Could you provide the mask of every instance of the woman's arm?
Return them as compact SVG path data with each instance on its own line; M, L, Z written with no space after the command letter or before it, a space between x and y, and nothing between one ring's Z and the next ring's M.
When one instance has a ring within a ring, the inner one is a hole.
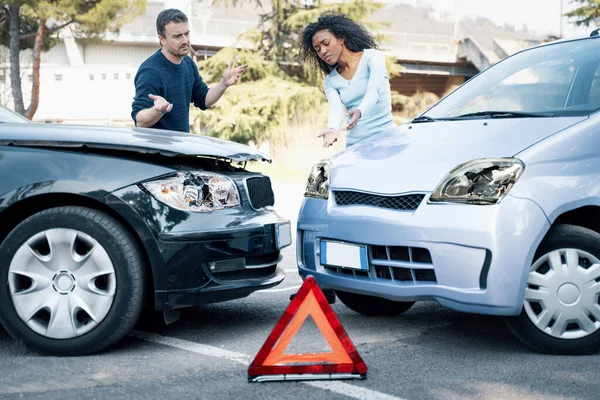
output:
M328 124L328 128L333 129L339 131L344 120L345 114L345 108L341 100L340 95L337 89L332 86L328 77L326 77L324 81L324 91L329 105Z
M389 76L387 71L385 55L380 51L375 51L370 59L368 64L369 74L367 86L367 90L361 102L357 108L360 112L361 116L369 112L371 108L375 106L381 97L381 95L384 91L389 90Z
M323 137L323 147L327 148L331 146L336 142L343 125L345 116L345 108L341 100L338 90L331 85L328 77L326 77L324 83L324 91L326 95L330 109L328 119L328 128L318 133L317 137Z

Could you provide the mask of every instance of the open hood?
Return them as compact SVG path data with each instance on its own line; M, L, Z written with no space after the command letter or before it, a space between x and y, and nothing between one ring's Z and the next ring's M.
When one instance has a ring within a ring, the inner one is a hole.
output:
M142 153L156 153L167 156L205 156L229 159L238 162L255 160L272 162L268 156L246 145L211 137L186 133L153 129L53 124L18 123L0 124L0 145L30 146L37 147L73 147L131 151Z

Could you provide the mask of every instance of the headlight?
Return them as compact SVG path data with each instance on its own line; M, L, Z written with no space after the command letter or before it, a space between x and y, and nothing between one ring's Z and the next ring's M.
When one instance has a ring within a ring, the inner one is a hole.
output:
M328 162L321 162L312 167L308 180L306 187L305 194L306 197L310 197L322 199L328 199L329 194L330 174L330 167Z
M430 202L450 202L476 204L496 204L507 194L522 174L525 166L522 161L512 158L505 158L493 159L489 158L474 160L458 166L448 174L435 190L430 198Z
M234 182L225 176L203 172L178 172L176 176L159 180L149 181L142 184L157 200L169 206L182 211L201 212L208 212L221 209L238 206L240 203L238 190Z

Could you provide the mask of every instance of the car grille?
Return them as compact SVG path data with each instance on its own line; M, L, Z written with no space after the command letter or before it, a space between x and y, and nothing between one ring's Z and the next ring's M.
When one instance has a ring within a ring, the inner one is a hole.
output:
M331 272L346 276L351 275L360 279L382 279L391 281L401 284L437 283L437 279L429 250L424 248L400 246L369 246L369 262L370 266L369 271L364 271L326 266L325 268Z
M274 206L274 194L273 192L270 178L266 176L261 177L254 177L246 179L246 184L248 192L249 199L252 207L256 209L262 208L266 206Z
M420 203L421 203L425 196L424 194L414 194L395 196L385 196L352 191L334 191L335 200L337 205L341 206L358 205L365 205L404 211L416 210Z

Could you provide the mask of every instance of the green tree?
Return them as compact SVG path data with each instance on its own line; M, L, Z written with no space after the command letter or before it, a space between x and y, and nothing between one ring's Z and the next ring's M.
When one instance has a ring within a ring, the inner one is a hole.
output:
M579 26L583 26L588 27L592 25L598 26L600 19L600 0L571 0L571 3L577 3L581 5L581 6L565 14L565 16L576 19L572 22Z
M308 23L316 21L320 14L329 10L343 13L375 32L386 24L371 22L369 16L384 6L380 2L368 0L352 0L334 3L302 0L273 0L270 9L264 9L258 26L241 36L236 46L225 48L199 65L203 75L209 84L217 83L230 60L235 58L238 64L248 64L248 68L238 84L228 89L228 93L208 112L191 111L199 132L245 143L251 140L257 143L268 141L272 143L286 144L286 138L292 135L291 126L307 123L323 123L328 110L322 88L323 77L318 71L308 68L300 58L299 50L302 31ZM388 70L391 76L397 76L403 68L391 56L388 60ZM219 4L234 6L242 0L214 0ZM378 44L384 42L384 37L377 36ZM262 6L259 0L253 0L258 6Z
M75 37L92 37L108 30L117 31L124 24L144 12L146 5L146 0L5 0L5 4L0 7L0 44L8 45L10 54L10 76L14 106L16 111L30 119L35 115L39 101L40 82L39 77L42 50L48 50L58 42L57 36L59 31L68 27L73 33ZM22 91L20 54L22 49L33 48L32 67L32 78L31 100L29 106L25 108Z

